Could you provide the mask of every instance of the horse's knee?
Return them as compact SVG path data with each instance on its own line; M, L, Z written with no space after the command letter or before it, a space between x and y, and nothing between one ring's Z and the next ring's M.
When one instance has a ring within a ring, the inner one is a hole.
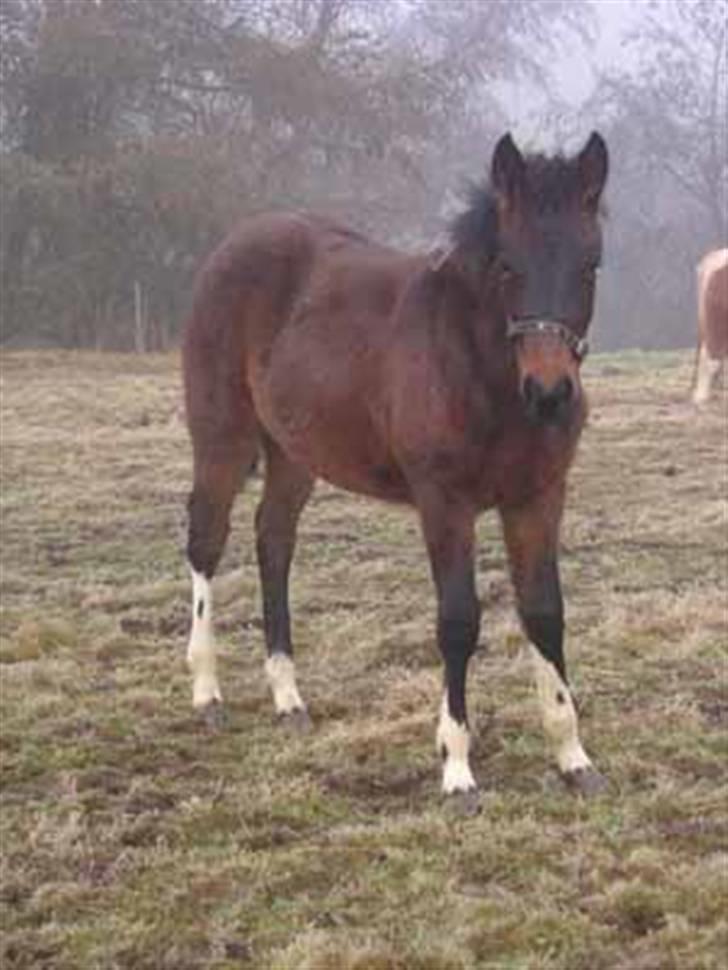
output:
M188 502L188 530L187 557L193 569L209 578L213 575L222 555L229 528L229 505L221 503L204 490L196 488L190 494Z
M287 494L266 493L256 510L255 525L257 552L262 562L286 562L290 560L295 546L298 519L310 491L309 487L304 490Z

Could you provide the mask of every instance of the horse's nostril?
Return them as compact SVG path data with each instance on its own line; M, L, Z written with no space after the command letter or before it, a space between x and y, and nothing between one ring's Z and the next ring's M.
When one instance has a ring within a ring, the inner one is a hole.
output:
M564 404L568 403L574 397L574 385L572 379L568 376L562 378L557 384L554 393L557 398Z
M540 423L550 423L562 420L566 416L572 402L576 396L576 386L572 378L568 376L562 377L547 389L537 378L529 375L523 380L521 391L526 411L530 418Z
M522 395L524 400L527 405L535 405L541 396L541 389L538 381L529 375L524 380L522 386Z

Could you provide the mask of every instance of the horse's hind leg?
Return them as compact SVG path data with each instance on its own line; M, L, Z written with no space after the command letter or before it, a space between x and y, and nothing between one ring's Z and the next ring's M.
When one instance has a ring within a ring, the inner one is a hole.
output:
M305 469L291 462L271 439L265 439L266 471L263 496L256 515L257 552L263 600L264 624L267 653L266 671L277 713L303 725L307 722L306 710L296 684L290 629L288 586L290 567L295 546L297 522L313 488L314 479Z
M188 501L189 523L187 554L193 581L192 621L187 658L193 677L193 706L206 713L212 712L222 700L216 670L216 650L213 627L211 582L223 552L229 529L229 518L235 496L255 460L258 449L257 431L251 421L250 427L223 434L206 431L202 433L192 430L194 457L194 485Z

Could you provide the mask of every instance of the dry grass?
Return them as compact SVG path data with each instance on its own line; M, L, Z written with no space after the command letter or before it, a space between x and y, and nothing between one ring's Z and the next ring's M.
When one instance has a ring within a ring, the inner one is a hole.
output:
M547 760L496 529L486 517L481 528L479 580L485 607L484 646L473 665L470 691L477 727L475 770L487 792L483 815L459 820L440 801L433 735L440 681L427 567L413 517L321 487L304 517L293 592L300 679L317 724L310 738L286 737L274 723L262 672L260 610L250 532L257 480L236 509L234 534L221 572L218 615L229 722L221 735L208 734L192 716L183 657L189 609L186 568L181 554L190 457L179 416L176 360L92 355L14 354L2 359L2 735L2 969L333 970L706 970L724 968L728 942L728 820L726 816L727 442L724 400L697 416L685 401L690 355L626 355L596 358L586 367L594 409L572 481L563 557L571 662L586 743L613 781L609 795L589 804L568 797Z

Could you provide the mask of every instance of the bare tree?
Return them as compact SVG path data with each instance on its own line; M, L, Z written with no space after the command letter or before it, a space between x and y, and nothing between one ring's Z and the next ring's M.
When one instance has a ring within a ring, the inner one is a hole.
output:
M151 349L164 343L181 324L194 264L240 214L269 207L307 207L351 220L376 235L402 243L430 238L439 222L447 189L478 173L504 117L490 86L495 79L545 71L538 58L560 34L585 24L585 5L568 0L495 0L486 4L469 0L285 0L3 0L0 22L4 78L0 108L5 123L0 149L0 188L2 192L3 338L18 340L49 339L66 345L133 346L142 304Z
M638 136L636 140L641 153L653 169L668 173L679 190L691 198L705 211L716 241L724 240L728 234L728 4L723 0L697 0L687 3L676 0L664 0L649 5L644 20L627 41L637 53L636 66L626 73L614 73L606 77L604 91L612 102L616 114L628 117Z

